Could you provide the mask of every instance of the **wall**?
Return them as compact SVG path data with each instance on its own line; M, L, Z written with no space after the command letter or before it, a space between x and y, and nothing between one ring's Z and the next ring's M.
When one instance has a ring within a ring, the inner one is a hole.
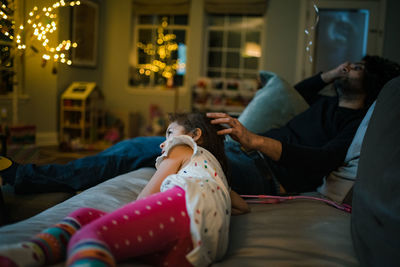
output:
M298 34L303 34L298 32L298 26L300 5L300 1L286 0L270 0L268 8L266 26L266 44L263 53L265 56L263 65L261 69L268 70L278 73L290 83L298 82L295 80Z
M42 60L40 56L34 54L31 50L27 49L25 56L25 90L28 94L30 98L19 101L19 123L32 124L36 125L37 133L37 139L42 140L49 140L49 142L54 142L56 137L57 122L55 114L58 102L54 101L57 99L57 76L52 74L52 64L46 64L45 67L41 67ZM50 6L54 3L53 1L45 0L38 1L29 0L25 1L26 6L25 10L28 12L33 9L34 5L39 7ZM57 37L56 35L53 40L49 41L57 41ZM28 43L26 47L30 47Z
M400 64L400 30L399 32L400 24L400 18L399 14L400 6L400 1L396 0L387 0L386 7L386 16L384 37L383 56L390 59L395 61Z
M55 141L58 130L58 107L60 94L71 82L79 80L92 80L97 82L105 95L107 108L114 110L123 110L127 112L140 112L147 120L149 104L158 104L167 112L173 111L175 94L170 91L160 91L155 94L141 92L133 93L128 86L128 58L130 50L132 33L131 22L131 0L101 0L101 13L99 43L99 62L98 67L94 69L78 68L64 65L60 67L58 75L52 75L50 66L40 67L41 60L37 57L27 57L26 62L26 90L29 94L29 99L20 101L20 121L37 125L38 136L42 143L50 143ZM295 75L297 52L297 42L299 34L304 34L299 29L300 10L301 0L270 0L266 27L265 44L265 57L262 62L262 69L267 69L278 73L292 83L296 82ZM203 10L202 0L192 0L192 10L189 23L191 27L188 49L188 67L189 71L187 77L189 86L193 84L201 74L202 62L203 27L204 17L198 10ZM400 19L395 11L399 9L399 0L387 0L387 19L385 24L387 28L385 33L383 55L394 60L400 61L399 49L400 45L398 28ZM179 94L179 110L188 110L190 106L190 86ZM60 15L61 24L60 39L69 34L68 14ZM33 3L39 6L53 4L47 0L27 0L27 10L33 7Z

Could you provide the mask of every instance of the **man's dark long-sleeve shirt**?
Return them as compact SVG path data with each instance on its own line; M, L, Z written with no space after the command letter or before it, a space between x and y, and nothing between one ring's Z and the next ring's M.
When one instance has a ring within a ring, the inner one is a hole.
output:
M319 74L297 84L295 88L305 99L310 104L310 108L295 117L291 120L283 127L267 131L264 135L281 141L282 145L282 154L279 162L273 162L271 167L275 175L278 180L288 192L302 192L314 190L322 183L322 178L333 170L342 165L348 148L362 119L365 114L365 110L355 110L338 106L338 98L318 95L318 92L326 85Z

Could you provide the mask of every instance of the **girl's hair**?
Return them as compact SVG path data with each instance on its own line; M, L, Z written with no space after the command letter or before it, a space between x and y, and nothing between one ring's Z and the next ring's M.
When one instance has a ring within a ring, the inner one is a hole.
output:
M202 147L206 149L216 157L220 164L228 180L229 185L230 181L228 173L228 166L224 148L224 143L225 135L218 135L217 131L224 129L221 125L211 124L210 119L205 114L201 113L174 113L169 115L169 119L171 123L175 122L179 125L183 126L187 134L188 133L194 132L197 128L201 129L202 133L198 143Z

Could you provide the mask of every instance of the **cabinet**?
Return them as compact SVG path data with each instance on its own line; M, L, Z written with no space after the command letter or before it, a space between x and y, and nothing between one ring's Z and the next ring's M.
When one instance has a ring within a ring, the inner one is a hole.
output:
M228 113L234 116L238 116L244 109L254 96L259 85L255 79L234 79L212 78L200 78L193 88L192 106L194 111L207 112L211 111Z
M95 82L73 82L61 96L60 111L60 142L65 142L69 143L78 139L80 143L92 143L97 140L100 136L104 134L105 128L105 115L103 98L100 92L97 88Z

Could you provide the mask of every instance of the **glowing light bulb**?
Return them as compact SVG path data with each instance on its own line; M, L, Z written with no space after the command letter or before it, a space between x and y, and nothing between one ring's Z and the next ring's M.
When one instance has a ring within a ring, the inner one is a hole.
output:
M71 59L70 61L69 59L67 62L67 65L71 65L72 63Z

